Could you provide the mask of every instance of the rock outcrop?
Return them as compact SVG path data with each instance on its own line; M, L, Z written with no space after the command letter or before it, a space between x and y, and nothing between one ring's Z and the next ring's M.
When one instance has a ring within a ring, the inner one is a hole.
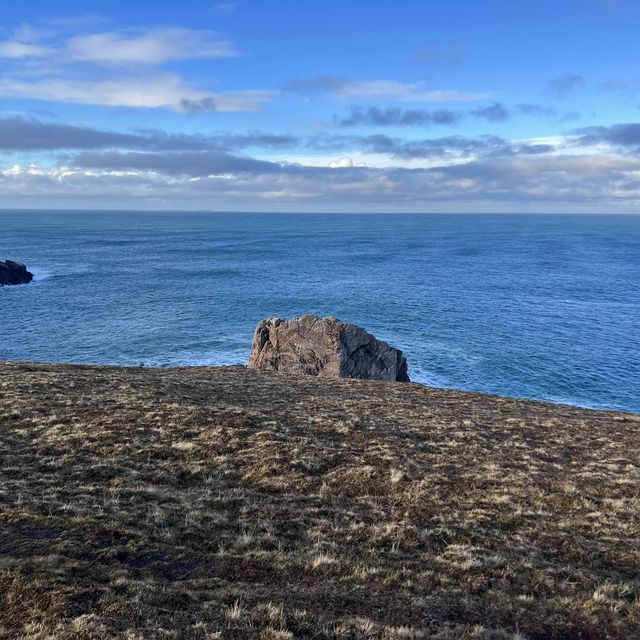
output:
M310 375L327 378L352 378L409 382L407 363L401 351L377 339L360 327L345 323L333 317L321 318L310 314L289 320L272 318L261 321L255 331L248 367L256 369L271 370Z
M31 282L33 279L33 274L28 271L26 266L22 263L9 260L4 261L0 261L0 286L25 284Z

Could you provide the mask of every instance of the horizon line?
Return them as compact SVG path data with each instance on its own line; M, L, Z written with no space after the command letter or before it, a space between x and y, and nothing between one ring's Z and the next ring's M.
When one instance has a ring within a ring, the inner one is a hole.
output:
M112 213L187 214L223 215L356 215L397 216L401 215L414 216L429 215L448 216L474 215L483 216L491 215L500 216L640 216L640 210L635 212L623 211L613 212L591 211L565 211L561 212L543 211L536 212L524 211L497 211L493 212L473 211L424 211L420 212L394 211L267 211L233 210L183 209L139 209L117 208L66 208L0 207L0 214L21 212L30 213Z

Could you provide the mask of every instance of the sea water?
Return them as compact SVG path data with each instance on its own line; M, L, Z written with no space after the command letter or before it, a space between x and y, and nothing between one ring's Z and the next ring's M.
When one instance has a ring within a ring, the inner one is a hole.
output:
M445 215L221 214L173 212L4 212L0 212L0 258L25 261L36 277L31 285L0 288L0 359L13 360L160 366L246 363L255 326L263 317L306 314L332 315L357 324L405 352L412 380L430 385L570 403L583 406L640 411L640 216L604 215Z

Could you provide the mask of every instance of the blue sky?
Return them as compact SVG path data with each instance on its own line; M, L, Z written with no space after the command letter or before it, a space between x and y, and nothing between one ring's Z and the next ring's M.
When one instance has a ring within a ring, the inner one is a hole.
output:
M401 0L342 1L138 2L30 2L3 7L0 34L0 207L171 209L267 211L409 211L640 212L640 47L637 37L640 3L629 0L499 0L434 2Z

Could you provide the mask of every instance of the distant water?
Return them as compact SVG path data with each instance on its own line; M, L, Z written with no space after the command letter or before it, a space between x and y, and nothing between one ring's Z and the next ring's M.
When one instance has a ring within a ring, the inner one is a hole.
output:
M640 216L496 215L292 215L168 213L68 213L0 212L0 257L25 261L37 277L32 285L0 289L0 359L135 365L217 365L247 361L254 326L261 318L276 315L288 317L310 312L335 316L360 325L406 352L412 379L433 385L599 407L640 411Z

